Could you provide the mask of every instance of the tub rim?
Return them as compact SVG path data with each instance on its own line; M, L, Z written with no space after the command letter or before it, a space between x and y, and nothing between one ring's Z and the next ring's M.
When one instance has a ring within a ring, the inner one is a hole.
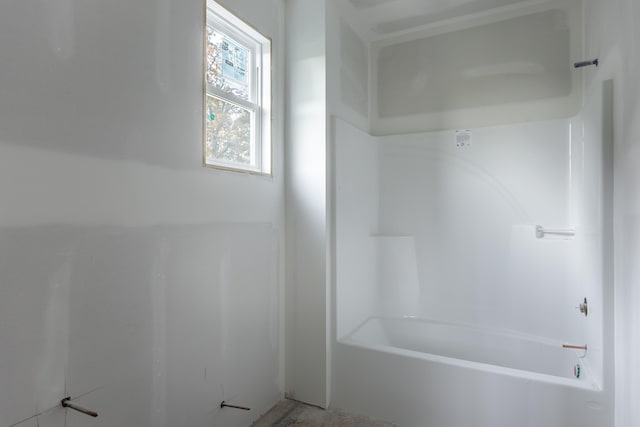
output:
M351 331L342 337L337 339L337 343L358 348L382 352L388 354L424 360L431 362L440 363L472 370L488 372L533 381L538 381L573 388L597 392L604 391L602 387L596 382L591 374L589 366L586 360L580 363L584 373L581 379L564 377L496 365L417 351L393 346L357 341L353 340L353 336L365 325L372 320L401 320L435 324L480 330L484 332L508 336L512 338L531 341L550 346L561 346L562 342L557 340L528 334L511 330L486 327L414 316L369 316Z

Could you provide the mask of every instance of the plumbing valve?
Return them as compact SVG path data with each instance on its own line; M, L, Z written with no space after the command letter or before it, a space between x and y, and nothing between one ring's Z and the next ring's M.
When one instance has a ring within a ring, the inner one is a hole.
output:
M580 310L580 312L584 314L586 317L588 314L588 308L587 299L585 296L584 301L585 302L581 303L578 307L575 307Z

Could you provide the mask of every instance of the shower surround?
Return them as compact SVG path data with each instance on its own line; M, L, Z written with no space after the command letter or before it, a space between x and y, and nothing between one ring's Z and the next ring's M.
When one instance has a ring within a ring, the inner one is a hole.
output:
M369 414L409 427L442 426L531 426L566 427L611 425L612 410L610 306L611 254L606 249L611 237L610 205L612 164L611 125L612 86L609 81L598 95L589 100L581 114L573 118L465 130L464 142L456 131L373 137L336 118L333 123L336 144L337 300L337 339L334 363L333 406ZM568 235L538 234L535 226L566 231ZM590 301L588 317L578 309L585 297ZM587 346L588 350L566 348L562 345ZM369 391L362 395L355 387Z

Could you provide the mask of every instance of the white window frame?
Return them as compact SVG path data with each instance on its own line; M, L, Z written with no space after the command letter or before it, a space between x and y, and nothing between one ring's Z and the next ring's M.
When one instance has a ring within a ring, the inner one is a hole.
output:
M205 0L205 10L203 64L203 80L204 88L203 93L203 166L208 167L252 173L252 174L271 175L272 171L271 122L271 40L216 2L212 0ZM244 164L217 159L207 158L206 153L207 125L207 96L237 105L252 112L251 135L251 164ZM247 72L249 84L249 100L244 100L230 93L226 93L208 84L206 79L207 59L207 26L211 26L243 46L248 47L250 52L249 65Z

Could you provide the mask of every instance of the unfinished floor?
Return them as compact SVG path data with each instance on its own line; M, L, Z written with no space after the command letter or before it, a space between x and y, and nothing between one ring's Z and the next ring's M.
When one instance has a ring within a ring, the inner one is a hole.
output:
M358 416L338 411L322 409L290 400L283 400L276 405L268 412L253 424L252 427L399 427L393 424L374 420L364 416Z

